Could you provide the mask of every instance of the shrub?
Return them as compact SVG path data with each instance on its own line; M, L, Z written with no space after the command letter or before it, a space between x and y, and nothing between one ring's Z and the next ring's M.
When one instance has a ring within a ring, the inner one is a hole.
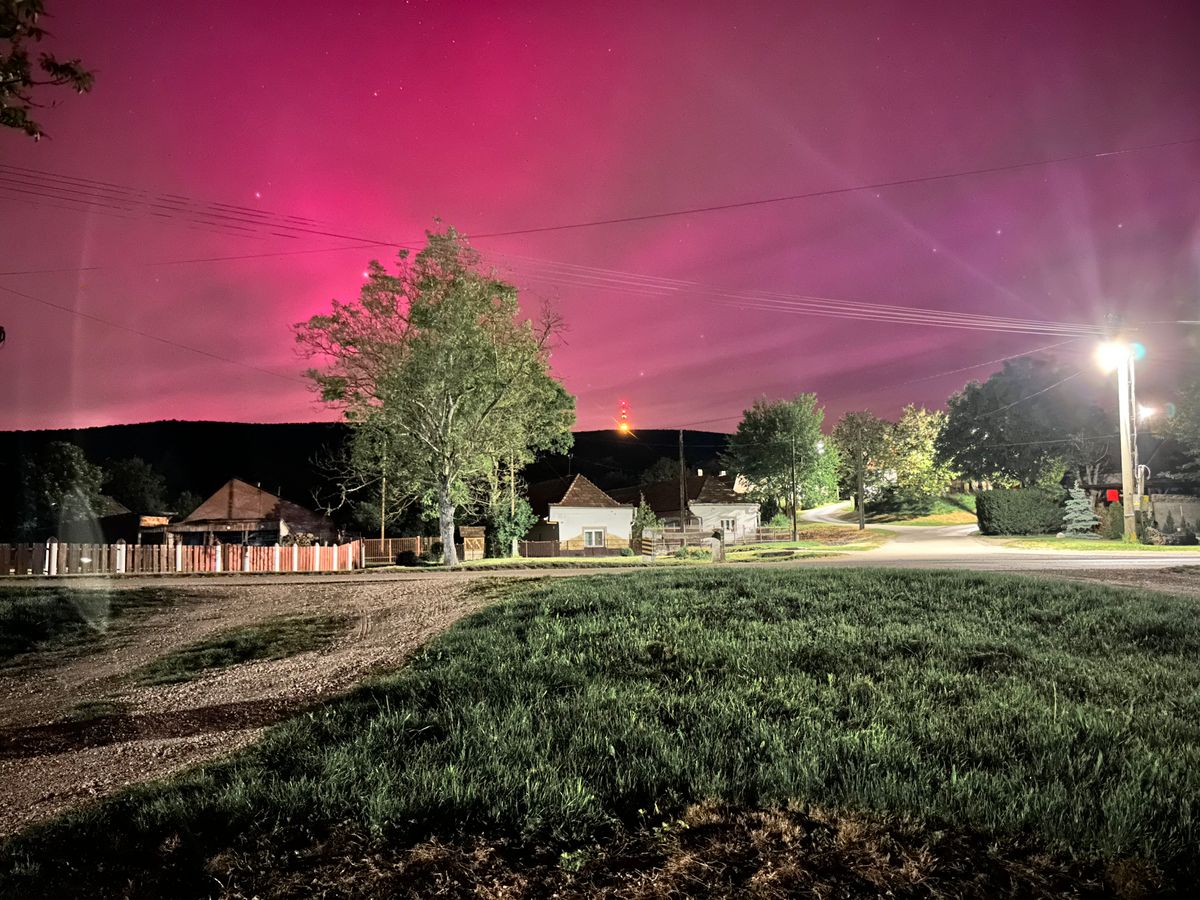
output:
M1123 509L1120 503L1111 503L1103 512L1101 518L1100 533L1103 538L1110 540L1122 540L1124 533L1124 526Z
M991 535L1056 534L1062 526L1064 493L1061 489L1039 488L1019 489L997 489L981 492L977 495L976 508L981 533Z
M711 559L712 553L710 549L698 547L681 547L672 554L676 559Z
M1164 534L1176 534L1177 528L1172 514L1169 510L1164 524L1161 530Z
M1066 502L1066 508L1063 518L1064 530L1067 535L1075 537L1095 537L1093 531L1099 520L1094 511L1091 500L1080 487L1075 487L1070 492L1070 498Z
M620 556L627 557L632 557L636 555L634 550L630 547L626 547L621 549Z

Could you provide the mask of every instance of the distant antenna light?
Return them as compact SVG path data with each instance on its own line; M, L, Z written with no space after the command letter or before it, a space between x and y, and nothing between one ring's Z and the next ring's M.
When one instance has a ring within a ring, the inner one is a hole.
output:
M619 413L616 426L617 432L621 434L629 434L633 430L629 418L628 409L626 401L622 400L620 403Z

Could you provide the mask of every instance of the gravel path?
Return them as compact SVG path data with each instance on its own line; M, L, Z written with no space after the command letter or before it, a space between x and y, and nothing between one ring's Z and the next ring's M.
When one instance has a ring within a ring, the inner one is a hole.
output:
M176 605L116 627L88 650L49 654L0 675L0 835L11 833L93 798L109 795L128 785L166 776L245 746L258 737L264 727L307 706L347 690L373 672L398 666L414 649L486 601L481 593L468 590L471 579L433 577L408 579L281 583L258 580L247 584L192 581L178 587L185 598ZM331 647L283 659L254 662L211 672L186 683L156 686L133 685L128 674L165 653L224 630L279 617L319 614L347 616L351 623ZM110 715L72 722L70 713L80 703L111 702ZM139 586L131 580L115 590Z

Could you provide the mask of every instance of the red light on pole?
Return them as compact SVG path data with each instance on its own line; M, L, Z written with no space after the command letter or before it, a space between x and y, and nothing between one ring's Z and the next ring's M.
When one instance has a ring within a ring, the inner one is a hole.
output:
M1119 489L1106 489L1106 501L1110 503L1115 503L1120 502L1121 498Z

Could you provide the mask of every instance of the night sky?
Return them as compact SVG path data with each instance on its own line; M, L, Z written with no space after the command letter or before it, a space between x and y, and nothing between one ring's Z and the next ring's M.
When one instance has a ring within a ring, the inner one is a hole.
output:
M91 95L53 94L59 105L40 114L50 138L36 144L14 131L0 134L0 273L0 287L0 316L9 338L0 355L0 429L80 426L170 418L297 422L330 417L303 385L289 325L357 293L367 260L395 252L366 242L417 242L436 217L472 235L635 216L1200 138L1200 3L1182 2L976 4L964 3L176 3L49 1L55 51L81 57L97 76ZM1139 320L1200 319L1200 142L1109 157L622 224L477 239L476 246L520 286L526 311L552 300L570 329L552 363L578 401L579 428L609 427L623 398L637 426L730 429L754 396L816 391L832 419L853 407L891 416L908 401L937 406L971 377L984 378L996 365L951 372L1067 339L797 315L727 299L748 289L1089 325L1111 310ZM1146 333L1139 395L1153 401L1196 350L1200 328L1165 326ZM549 261L702 284L666 293L621 273L549 267ZM1088 338L1054 349L1099 385Z

